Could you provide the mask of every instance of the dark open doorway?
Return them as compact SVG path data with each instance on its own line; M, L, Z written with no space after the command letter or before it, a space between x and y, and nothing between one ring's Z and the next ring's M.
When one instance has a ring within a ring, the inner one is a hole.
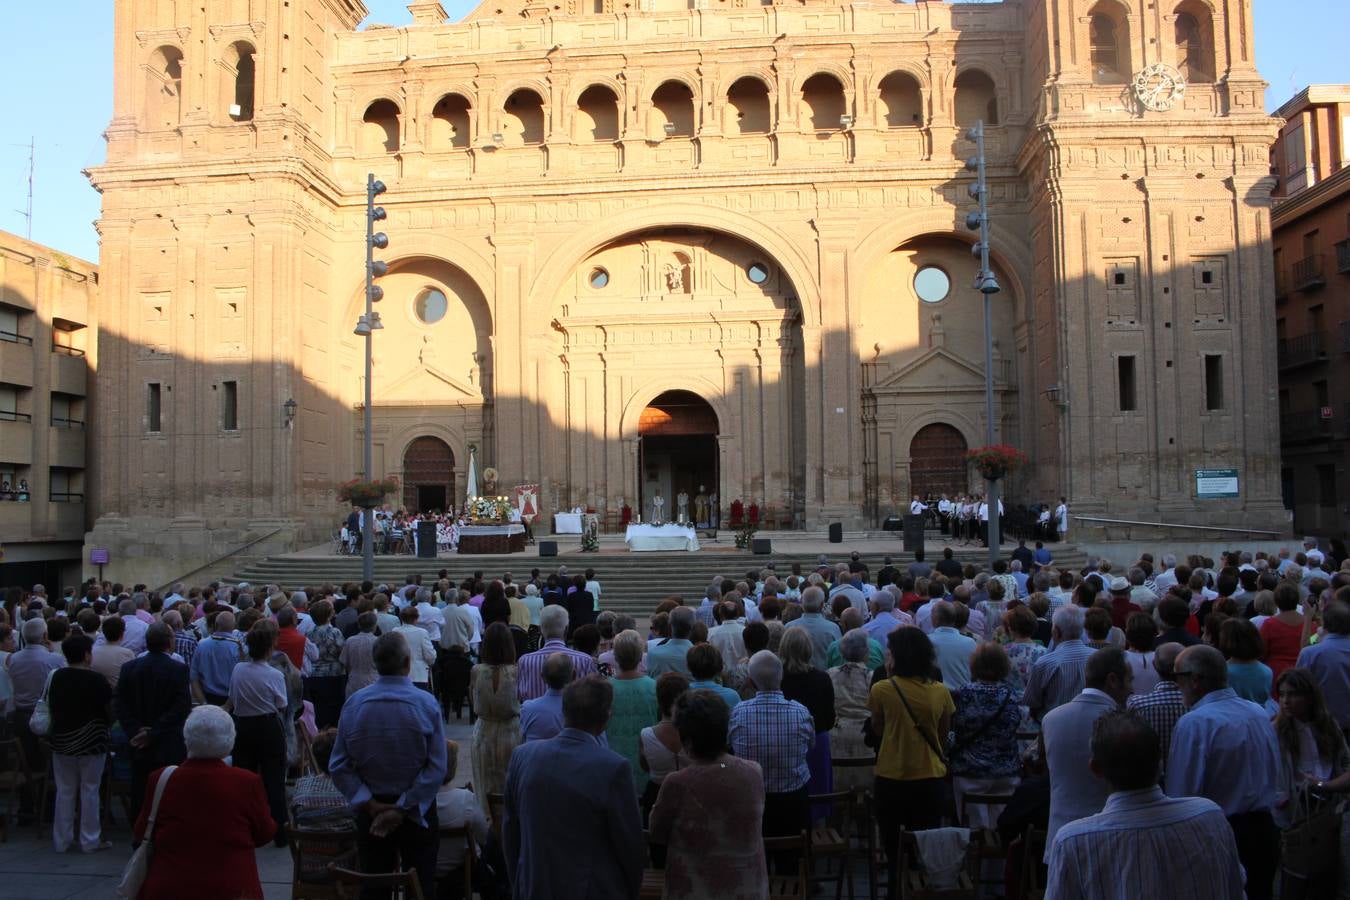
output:
M681 493L687 494L687 513L690 523L696 522L696 497L701 493L710 497L719 491L718 421L714 410L704 399L688 391L668 391L655 398L644 410L639 423L641 439L639 463L639 503L644 521L650 521L653 513L653 499L659 491L664 500L663 518L671 523L679 520L678 498Z
M424 512L444 511L447 507L447 491L445 485L417 485L417 511Z

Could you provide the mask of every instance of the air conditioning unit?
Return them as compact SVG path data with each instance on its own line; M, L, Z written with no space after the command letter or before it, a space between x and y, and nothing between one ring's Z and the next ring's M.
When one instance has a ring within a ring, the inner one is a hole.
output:
M242 115L242 107L238 104L231 104L229 108L229 115L232 117L237 118Z

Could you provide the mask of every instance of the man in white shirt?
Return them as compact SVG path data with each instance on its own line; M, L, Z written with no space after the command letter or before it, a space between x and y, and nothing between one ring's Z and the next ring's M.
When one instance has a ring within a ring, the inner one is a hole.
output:
M123 598L117 608L117 616L123 620L125 627L125 631L121 644L135 655L145 649L145 636L149 626L135 615L136 611L135 602L129 598ZM101 632L94 643L96 647L107 640Z
M432 601L433 591L427 587L419 587L415 593L415 606L418 613L417 625L427 631L433 644L440 644L441 629L445 621L443 611L436 607Z
M1062 496L1055 511L1054 519L1059 541L1062 542L1067 541L1067 537L1069 529L1069 512L1066 498Z
M914 495L910 505L910 515L922 515L926 512L926 507L917 494Z
M403 635L408 644L411 653L412 667L409 674L409 678L415 686L430 692L430 666L436 663L436 653L428 632L418 625L418 609L414 606L408 606L400 612L401 623L394 631Z
M737 616L737 608L734 602L727 600L715 606L714 615L719 624L708 631L707 640L722 655L724 670L729 670L747 656L743 636L746 623L745 619Z

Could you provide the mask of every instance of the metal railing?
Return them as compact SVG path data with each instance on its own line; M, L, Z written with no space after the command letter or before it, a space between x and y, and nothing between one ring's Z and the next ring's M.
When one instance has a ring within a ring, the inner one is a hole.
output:
M1280 414L1280 431L1282 440L1303 440L1330 435L1332 428L1332 420L1328 418L1321 418L1321 408L1316 408Z
M1155 527L1171 529L1191 530L1277 537L1281 537L1282 533L1263 530L1244 528L1235 528L1201 525L1189 525L1185 524L1112 519L1084 516L1073 514L1073 522L1093 522L1105 524Z
M75 357L83 357L86 355L84 350L66 345L57 343L53 343L52 348L53 352L67 355Z
M0 341L24 344L31 346L33 342L31 337L7 331L0 331Z
M81 492L60 492L52 491L49 495L50 502L79 503L84 503L84 494Z
M1299 336L1280 339L1277 343L1277 355L1278 365L1281 369L1304 365L1325 360L1327 356L1325 335L1321 332L1310 332Z
M1314 254L1292 263L1292 289L1302 291L1321 286L1325 284L1324 264L1324 254Z
M1350 237L1335 244L1337 271L1341 273L1350 273Z
M51 425L55 427L72 428L83 428L85 424L83 420L79 420L62 417L52 416L51 421Z
M0 421L4 421L17 422L21 421L26 422L31 422L31 414L8 410L0 410Z
M281 532L282 528L277 528L265 534L253 539L230 551L214 558L208 562L167 582L156 590L164 591L174 584L180 582L188 582L191 577L206 570L211 569L228 559L239 554L255 545L272 537Z

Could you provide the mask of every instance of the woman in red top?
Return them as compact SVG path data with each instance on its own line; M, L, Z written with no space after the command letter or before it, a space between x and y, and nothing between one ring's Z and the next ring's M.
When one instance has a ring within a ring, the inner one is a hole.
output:
M1261 625L1260 634L1265 646L1265 653L1262 660L1272 671L1272 684L1278 683L1280 674L1286 669L1294 667L1307 637L1307 623L1304 616L1297 612L1300 598L1297 586L1286 581L1279 584L1274 591L1275 602L1279 611L1276 615L1268 618Z
M183 729L188 759L172 771L161 798L153 835L155 850L138 900L175 900L189 896L193 900L261 900L263 896L254 851L272 839L276 827L268 808L261 780L257 774L226 765L221 759L232 751L236 733L231 717L217 706L198 706L187 719ZM134 835L135 842L143 841L156 787L167 769L159 769L150 776ZM209 864L202 864L203 835L207 836L211 859Z

